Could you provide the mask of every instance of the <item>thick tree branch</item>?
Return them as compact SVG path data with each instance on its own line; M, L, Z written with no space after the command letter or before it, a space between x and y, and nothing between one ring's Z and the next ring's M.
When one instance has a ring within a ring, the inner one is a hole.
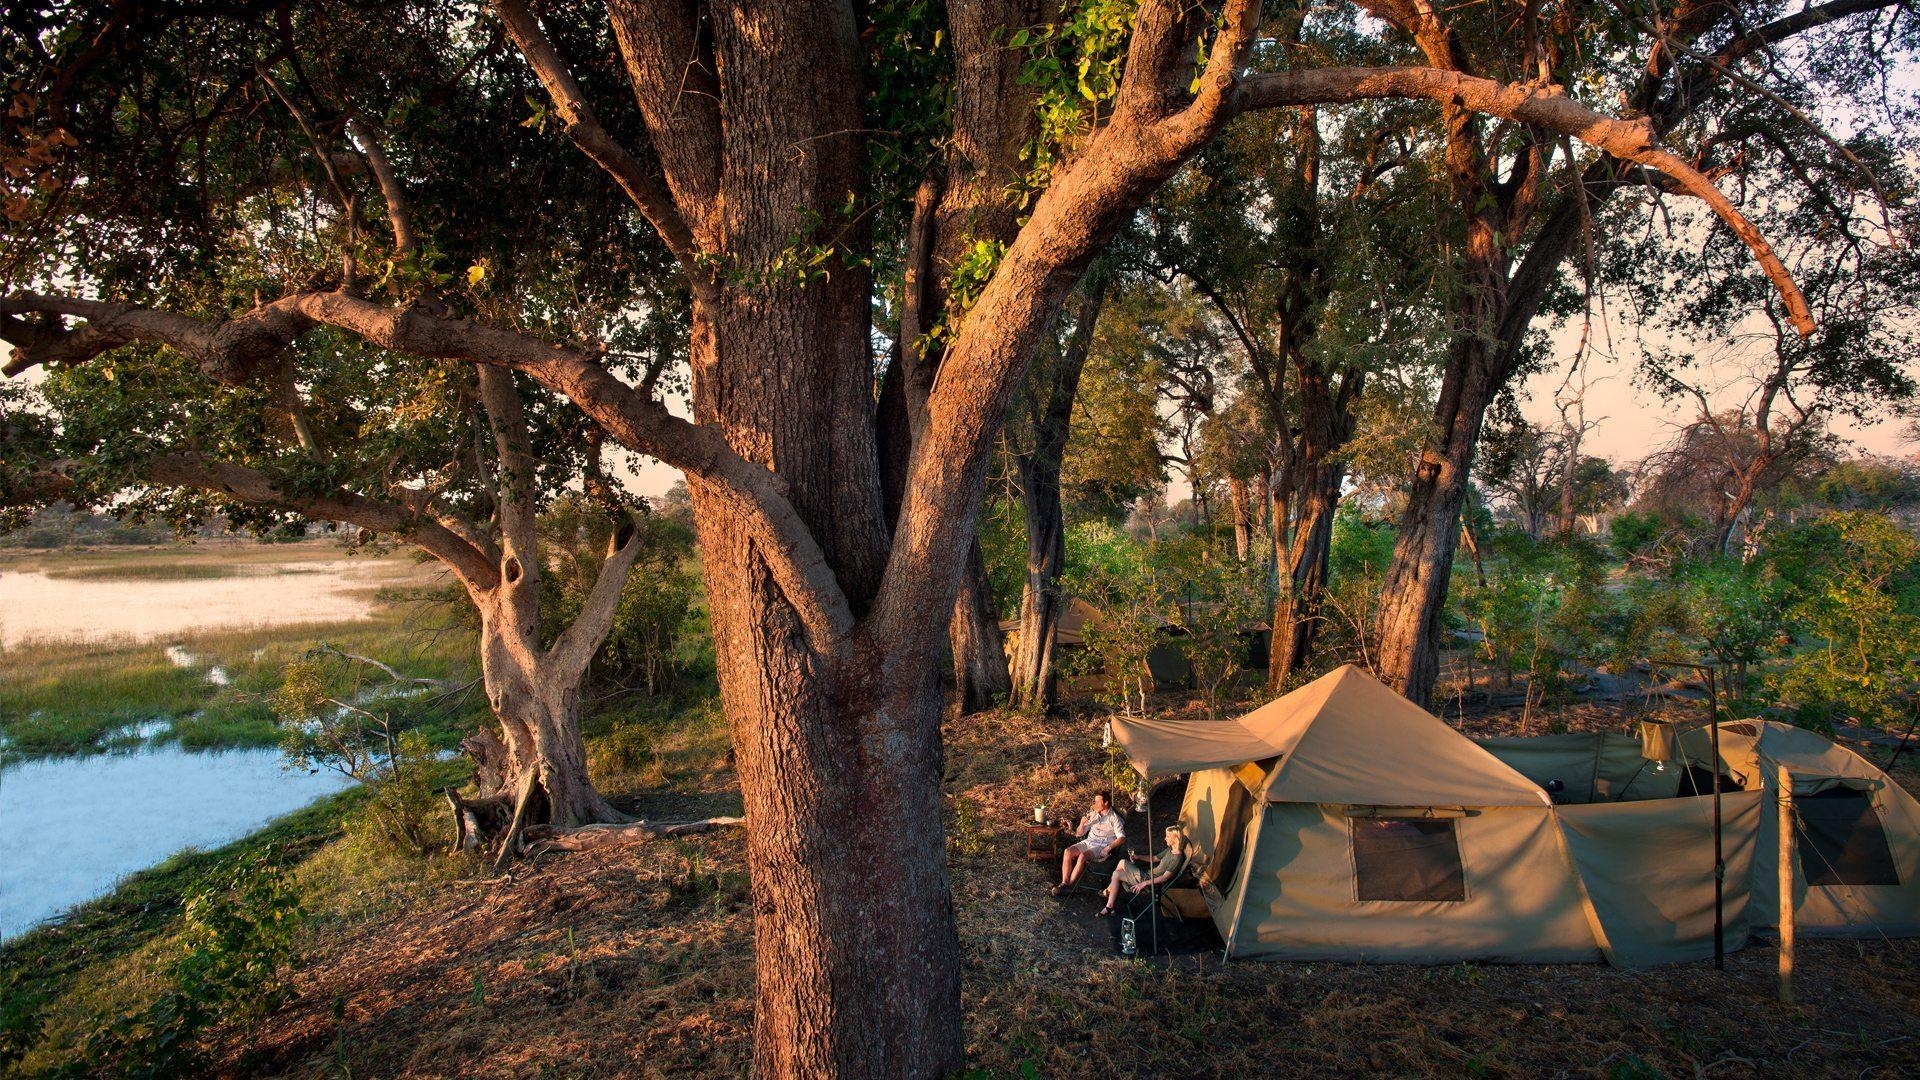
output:
M698 0L611 0L606 7L636 101L644 118L670 192L697 239L710 230L712 213L717 209L723 157L720 85L710 37L703 32Z
M521 0L495 0L494 6L515 43L549 93L569 138L605 171L609 173L650 222L687 273L691 288L698 294L714 289L713 277L697 263L698 246L672 198L634 155L624 148L602 127L581 89L534 16Z
M259 470L199 454L174 454L153 459L141 473L146 480L159 485L190 488L221 494L247 503L292 511L316 520L346 522L375 532L399 535L441 561L472 591L484 592L498 585L498 572L491 559L443 524L408 507L344 492L321 496L293 495L284 491L268 476Z
M776 581L824 648L853 627L850 606L820 547L794 509L778 476L734 451L718 431L677 417L607 372L592 352L555 345L510 330L443 314L426 303L390 309L344 292L323 291L292 294L221 324L210 324L182 315L96 301L25 294L0 299L0 316L30 313L88 318L88 325L74 331L12 318L0 323L0 335L20 348L5 370L11 375L37 364L49 349L71 363L137 340L169 344L199 362L203 370L235 372L278 355L315 324L344 329L382 348L420 356L515 368L565 396L624 445L710 482L733 497ZM24 343L12 336L27 327Z
M1240 110L1389 98L1422 98L1559 132L1595 146L1618 158L1666 173L1707 204L1747 246L1781 296L1796 329L1805 337L1815 328L1807 303L1788 271L1759 230L1700 171L1659 145L1647 122L1609 119L1563 95L1556 87L1540 89L1513 86L1438 69L1406 67L1317 69L1258 75L1241 80L1237 104Z
M495 484L497 511L505 559L516 559L523 565L520 571L509 571L509 578L516 581L522 572L531 577L538 575L536 520L536 465L525 411L515 387L512 369L482 364L477 370L481 401L493 433L499 471Z
M555 678L567 686L577 683L612 626L628 575L642 548L638 531L631 520L620 520L609 540L608 550L589 593L576 617L554 642L548 656L559 668Z
M0 337L16 347L0 374L11 377L44 363L88 361L104 352L138 340L170 345L199 363L203 373L216 381L234 385L249 380L267 365L276 361L290 342L312 327L313 321L295 307L282 302L260 306L224 322L211 324L175 313L62 296L19 294L0 298ZM50 321L29 321L14 317L25 314L85 318L88 324L74 331Z
M378 184L387 208L387 214L394 238L396 254L402 258L410 257L418 251L418 244L405 194L386 155L378 133L362 121L355 119L349 123L349 133L366 159L367 166Z

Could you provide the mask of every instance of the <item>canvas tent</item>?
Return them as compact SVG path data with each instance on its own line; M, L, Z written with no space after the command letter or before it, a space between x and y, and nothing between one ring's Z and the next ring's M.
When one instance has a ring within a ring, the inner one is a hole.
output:
M1190 688L1192 680L1192 672L1185 656L1170 637L1179 630L1170 624L1165 628L1169 633L1169 640L1164 640L1153 648L1147 658L1147 675L1152 678L1155 692L1170 692ZM1087 647L1086 629L1091 624L1097 627L1101 616L1100 610L1084 599L1070 598L1055 627L1055 649L1062 656ZM1104 677L1097 675L1083 675L1069 681L1069 688L1075 692L1090 693L1098 691L1105 683ZM1017 647L1020 619L1002 620L1000 626L1009 657Z
M1116 719L1114 733L1144 776L1190 775L1181 817L1206 857L1200 892L1231 957L1407 962L1608 960L1627 967L1708 956L1714 949L1713 799L1689 794L1707 762L1692 732L1674 744L1675 761L1649 761L1633 736L1577 735L1475 742L1349 665L1232 722ZM1864 761L1824 740L1782 725L1754 725L1751 739L1723 724L1722 836L1727 872L1723 911L1727 948L1743 945L1751 928L1773 923L1770 761L1788 764L1797 790L1867 791L1872 814L1863 819L1860 800L1841 795L1802 822L1825 821L1827 859L1845 864L1836 873L1881 882L1814 884L1796 901L1810 928L1837 933L1920 933L1920 813L1911 797ZM1879 824L1886 854L1863 835Z

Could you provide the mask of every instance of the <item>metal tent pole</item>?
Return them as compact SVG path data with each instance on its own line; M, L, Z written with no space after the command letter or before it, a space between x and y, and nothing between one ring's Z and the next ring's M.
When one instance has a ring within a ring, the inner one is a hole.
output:
M1656 666L1689 669L1704 673L1708 689L1712 811L1714 874L1714 960L1716 969L1724 971L1724 903L1725 863L1723 837L1723 819L1721 747L1718 723L1717 680L1715 668L1711 664L1647 658L1650 669Z

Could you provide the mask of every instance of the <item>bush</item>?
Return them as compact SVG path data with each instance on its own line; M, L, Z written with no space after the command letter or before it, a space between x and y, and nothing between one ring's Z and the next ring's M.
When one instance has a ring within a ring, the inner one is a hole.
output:
M110 1075L134 1078L165 1078L205 1074L207 1067L199 1037L209 1027L219 1022L257 1020L286 1000L291 992L284 978L293 961L296 935L304 913L286 870L274 860L271 848L241 860L228 880L191 898L186 904L180 954L163 968L168 988L146 1008L111 1018L100 1018L87 1042L82 1060L68 1070L71 1075Z
M1352 661L1371 668L1377 645L1374 622L1398 533L1390 523L1368 520L1355 508L1342 506L1336 513L1331 540L1328 581L1323 598L1323 622L1315 650L1321 667L1330 667L1339 662Z
M422 855L434 847L434 823L441 815L440 789L465 779L465 764L440 760L428 736L413 727L406 698L374 697L347 689L357 660L323 646L286 666L281 688L271 699L281 735L281 751L293 768L329 768L361 784L370 793L365 817L388 842ZM378 708L378 712L353 703L356 697Z
M593 738L588 747L588 764L590 774L596 777L639 774L647 769L654 759L653 739L643 727L634 723L618 724L605 734Z
M1462 611L1483 633L1480 649L1489 664L1502 668L1509 683L1523 676L1527 710L1566 689L1566 671L1573 662L1583 658L1613 618L1614 611L1601 589L1605 561L1597 546L1581 537L1542 543L1519 531L1499 535L1491 544L1500 555L1501 567L1488 583L1463 592Z
M1615 516L1609 528L1612 547L1621 558L1630 559L1648 552L1665 532L1665 527L1656 514L1642 511L1624 511Z
M1131 715L1136 704L1145 711L1147 657L1162 639L1169 619L1171 589L1147 546L1138 543L1106 524L1095 521L1068 530L1068 568L1061 581L1064 593L1083 598L1100 611L1100 618L1085 625L1086 650L1063 665L1072 674L1099 672L1107 676L1098 700Z
M1772 689L1794 705L1798 719L1822 727L1848 715L1864 723L1885 724L1908 717L1913 709L1913 688L1920 679L1920 541L1882 513L1862 511L1836 513L1776 537L1768 555L1776 571L1791 586L1781 589L1796 636L1804 642L1771 679Z

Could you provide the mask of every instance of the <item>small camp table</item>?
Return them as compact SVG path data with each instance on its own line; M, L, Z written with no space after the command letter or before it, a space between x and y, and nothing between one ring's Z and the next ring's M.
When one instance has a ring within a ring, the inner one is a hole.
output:
M1049 823L1026 823L1025 828L1027 844L1026 857L1029 861L1048 862L1058 856L1061 850L1061 830L1057 824Z

